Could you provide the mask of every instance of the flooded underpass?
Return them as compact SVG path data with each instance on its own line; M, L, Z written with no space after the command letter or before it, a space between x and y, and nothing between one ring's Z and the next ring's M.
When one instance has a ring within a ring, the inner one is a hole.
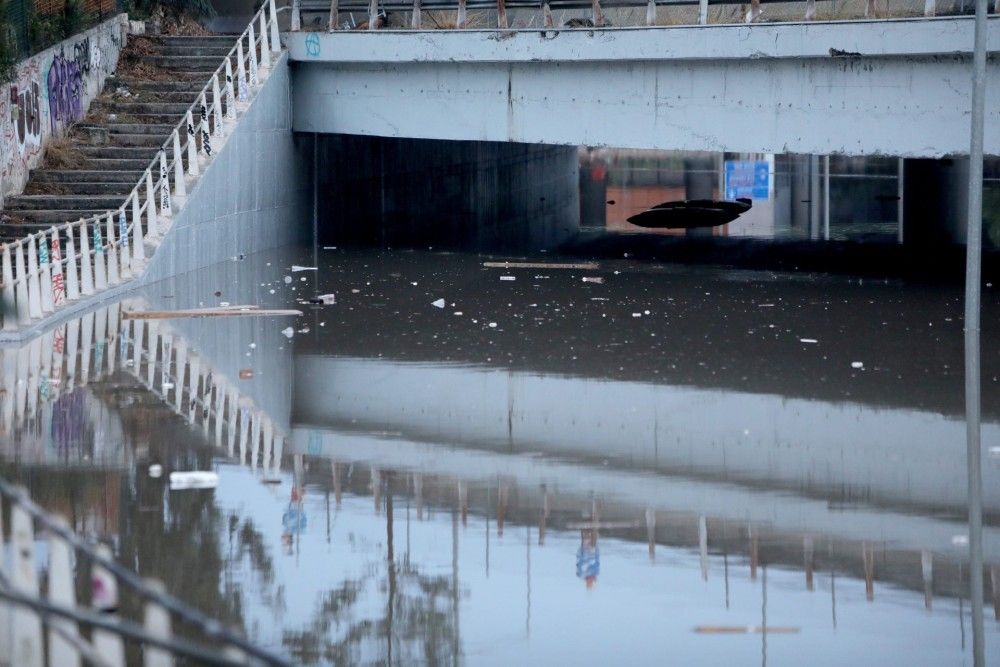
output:
M884 273L825 273L664 261L615 251L622 220L584 225L574 244L564 230L517 238L478 234L468 250L396 243L355 211L346 245L322 230L314 244L235 256L222 264L146 286L62 322L23 343L0 348L0 423L3 475L90 540L108 542L118 561L294 664L662 664L666 655L683 664L971 664L962 285ZM987 655L1000 651L1000 290L988 281L983 292L983 530ZM240 306L302 310L301 316L154 318L169 311ZM821 218L815 228L848 238L854 229L874 243L898 243L896 217L854 227ZM605 211L649 196L617 183L603 195ZM809 211L769 237L810 240ZM191 483L172 473L215 472L218 477ZM558 222L567 201L541 206ZM564 151L542 156L543 164L567 159ZM873 197L898 187L878 181Z

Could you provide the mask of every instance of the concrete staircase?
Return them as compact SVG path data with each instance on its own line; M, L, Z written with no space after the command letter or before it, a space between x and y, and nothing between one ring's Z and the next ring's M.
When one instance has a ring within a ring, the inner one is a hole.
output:
M86 118L76 125L70 134L72 151L80 157L73 168L40 168L32 171L23 194L7 198L4 213L10 214L16 222L0 226L0 241L9 241L57 224L114 210L121 206L182 117L235 43L235 34L203 37L155 37L157 53L142 60L163 69L163 79L149 80L119 75L109 77L103 94L94 101ZM140 198L145 200L145 191L140 187ZM231 61L235 71L235 56Z

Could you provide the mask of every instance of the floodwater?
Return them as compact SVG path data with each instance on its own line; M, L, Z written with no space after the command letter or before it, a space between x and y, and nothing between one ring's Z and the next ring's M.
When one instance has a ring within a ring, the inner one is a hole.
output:
M310 248L254 255L153 286L65 323L26 344L0 349L0 426L3 430L3 474L24 484L35 499L89 537L110 541L119 560L297 664L864 664L971 665L961 287L609 261L590 267L487 268L490 257L476 254ZM991 285L984 290L983 341L984 540L987 659L1000 653L1000 458L992 454L1000 444L1000 296ZM227 304L302 308L302 317L121 320L121 313ZM170 490L170 471L217 470L217 488ZM333 305L299 303L324 293L336 295ZM581 262L541 254L531 262Z

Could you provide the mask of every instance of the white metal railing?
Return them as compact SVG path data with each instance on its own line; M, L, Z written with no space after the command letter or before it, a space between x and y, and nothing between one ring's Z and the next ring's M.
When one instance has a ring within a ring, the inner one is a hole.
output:
M246 109L251 93L258 89L269 72L273 54L280 52L280 47L275 0L266 0L202 89L118 210L51 227L4 245L0 259L0 304L4 331L14 331L59 310L70 303L139 277L145 265L147 246L153 251L169 228L173 218L186 199L187 191L214 156L212 144L225 138ZM234 82L231 60L236 55L236 77ZM186 150L186 170L182 150ZM169 180L173 171L173 190Z

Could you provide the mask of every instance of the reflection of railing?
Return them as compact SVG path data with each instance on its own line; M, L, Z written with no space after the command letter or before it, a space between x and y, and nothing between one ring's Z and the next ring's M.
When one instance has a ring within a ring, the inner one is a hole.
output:
M471 27L468 22L468 11L488 11L497 13L497 28L506 29L510 26L506 11L515 9L540 10L542 15L541 23L544 28L554 28L553 10L591 9L591 19L577 19L566 28L611 27L603 12L609 9L645 8L645 26L655 26L657 19L657 8L695 6L699 7L698 24L709 24L708 5L744 6L748 3L733 0L611 0L602 7L601 0L329 0L293 0L292 31L297 30L301 23L299 16L300 11L329 13L328 29L336 30L339 12L368 12L367 29L372 30L385 26L379 19L379 12L409 12L411 17L411 29L421 29L423 11L456 11L454 27L459 29ZM747 23L759 21L762 11L761 4L790 4L800 0L750 0L750 7L745 17ZM806 0L802 18L808 22L816 19L816 0ZM867 20L877 18L875 0L864 0L864 16ZM936 0L925 0L923 14L927 17L936 16ZM1000 8L1000 0L995 0L995 6Z
M23 490L0 481L0 494L10 507L10 565L0 568L0 599L9 603L0 605L0 657L9 660L9 664L28 667L80 665L82 657L88 664L113 666L125 665L125 640L142 644L145 665L172 665L175 658L191 659L200 664L229 665L247 664L248 656L264 664L283 665L285 661L243 639L213 619L164 592L160 583L146 580L113 560L108 545L93 546L77 536L61 518L51 515L33 502ZM144 602L144 625L118 618L119 586ZM77 606L74 567L79 571L81 561L90 567L91 594L89 610ZM198 643L172 636L172 616L197 631L203 640ZM45 533L47 547L36 554L35 524ZM38 556L47 555L44 588L38 568ZM79 625L92 628L89 640L79 634ZM43 624L48 626L47 638L43 638Z
M0 605L0 661L9 656L13 665L43 665L43 623L48 625L48 665L79 664L81 657L92 665L124 665L124 641L143 644L146 665L171 665L173 656L192 659L199 664L244 664L248 656L269 665L285 662L245 641L212 619L163 592L156 582L146 582L114 561L107 547L93 547L76 535L65 523L42 510L22 491L0 480L0 495L11 504L12 567L5 568L0 560L0 598L11 605ZM127 370L189 422L208 431L213 418L217 445L222 447L224 428L230 457L237 451L242 462L249 451L252 467L259 460L267 470L273 457L272 475L280 466L285 437L267 416L230 381L206 365L183 338L164 323L122 319L120 311L142 307L136 300L104 307L63 324L17 349L1 350L0 433L8 434L40 414L45 403L54 403L77 388L103 379L119 370ZM145 601L145 627L106 613L116 607L118 584ZM73 581L73 553L92 565L92 610L78 608ZM35 564L35 524L47 533L48 585L41 588ZM171 637L171 615L195 628L211 647ZM77 625L93 628L92 641L81 638Z
M231 380L203 363L199 355L190 351L188 342L164 322L136 320L122 320L122 337L131 343L131 363L125 366L150 392L159 397L192 426L200 426L206 435L213 426L216 446L227 450L230 457L236 456L245 464L249 453L249 465L255 469L259 463L266 473L276 474L279 469L286 436L274 425L271 418L249 398L243 395Z
M188 176L194 180L213 157L212 140L222 140L246 108L250 93L261 85L271 65L272 54L281 51L274 0L264 3L206 84L118 210L52 227L50 231L34 233L4 246L0 266L3 330L12 331L58 310L67 303L128 281L140 273L145 265L147 243L155 248L169 227L173 214L186 196ZM234 83L231 60L235 55L237 72ZM173 190L171 194L169 170L173 169ZM182 145L186 151L187 166L185 171ZM212 104L208 106L207 95L211 89ZM259 25L260 35L255 35L255 24ZM225 91L225 104L219 91Z

